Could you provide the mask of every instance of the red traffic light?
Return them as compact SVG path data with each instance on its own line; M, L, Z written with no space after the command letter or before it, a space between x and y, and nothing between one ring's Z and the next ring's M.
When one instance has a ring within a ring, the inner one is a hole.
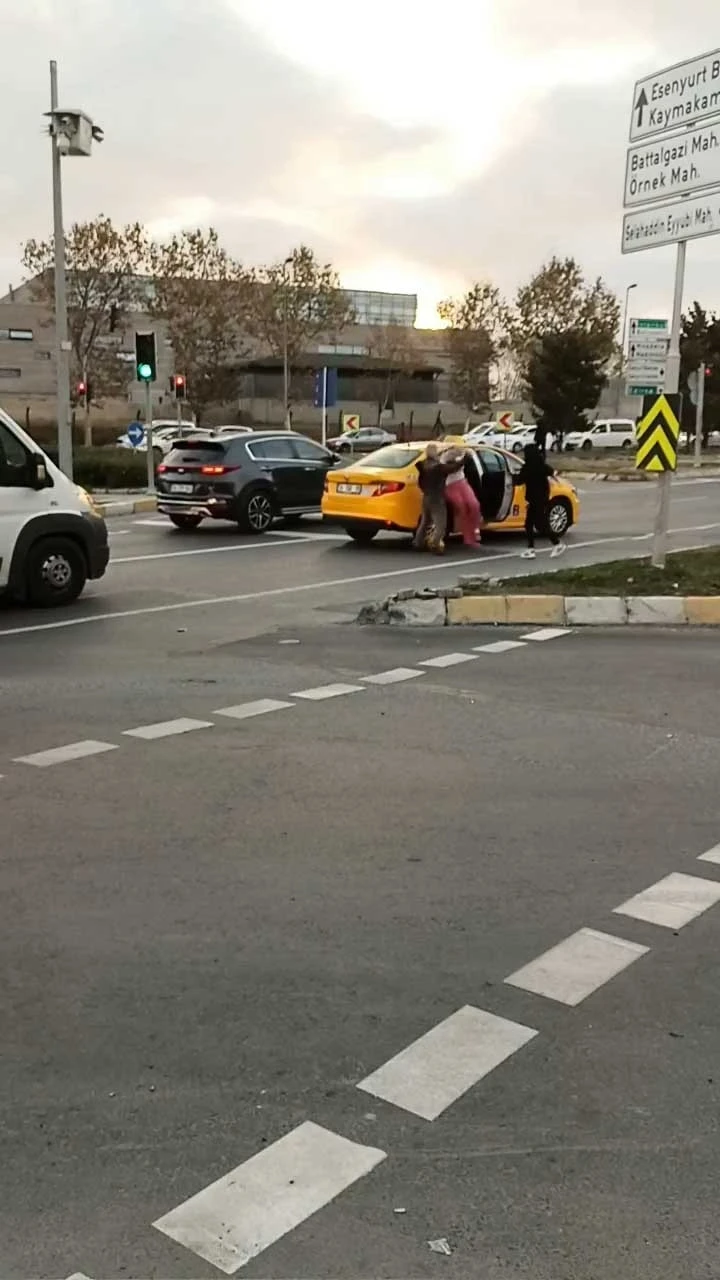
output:
M77 394L81 396L85 395L87 390L87 384L82 380L77 383Z
M178 373L175 377L175 383L176 387L180 387L185 384L185 380L184 375Z
M709 377L712 376L713 370L711 366L706 366L705 369L705 377Z

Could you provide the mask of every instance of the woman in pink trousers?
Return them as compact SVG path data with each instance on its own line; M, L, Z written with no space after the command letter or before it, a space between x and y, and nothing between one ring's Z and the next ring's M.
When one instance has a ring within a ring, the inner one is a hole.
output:
M453 514L453 526L456 532L460 532L465 546L475 549L480 546L479 536L479 527L481 520L480 504L465 474L466 451L454 447L443 452L441 458L444 463L455 462L458 467L446 477L446 495Z

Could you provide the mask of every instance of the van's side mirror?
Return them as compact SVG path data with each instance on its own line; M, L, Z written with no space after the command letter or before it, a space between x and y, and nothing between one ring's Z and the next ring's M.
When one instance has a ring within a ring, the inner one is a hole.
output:
M41 490L48 486L49 480L45 459L41 455L37 454L31 456L30 463L31 471L32 487L37 490Z

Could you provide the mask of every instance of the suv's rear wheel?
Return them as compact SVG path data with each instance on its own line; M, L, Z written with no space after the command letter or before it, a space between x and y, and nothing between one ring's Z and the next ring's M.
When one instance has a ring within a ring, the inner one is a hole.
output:
M242 532L253 535L262 535L271 527L275 514L272 496L266 489L255 489L244 495L241 501L237 524Z
M34 544L28 551L25 568L25 589L27 601L35 607L53 607L71 603L81 594L87 579L87 568L84 555L79 545L71 539L62 537L47 537Z
M202 520L202 516L187 514L171 514L169 518L173 524L179 529L184 530L192 530L198 527Z

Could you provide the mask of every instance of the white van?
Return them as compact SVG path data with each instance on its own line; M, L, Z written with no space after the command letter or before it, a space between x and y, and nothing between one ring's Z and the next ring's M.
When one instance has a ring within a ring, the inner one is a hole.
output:
M87 493L68 479L9 415L0 408L0 593L39 607L68 604L79 596L87 580L103 577L109 560L108 534L105 522Z
M564 438L564 449L569 450L581 449L586 450L607 448L628 450L633 448L635 443L635 422L629 419L608 419L595 421L587 430L570 432Z

